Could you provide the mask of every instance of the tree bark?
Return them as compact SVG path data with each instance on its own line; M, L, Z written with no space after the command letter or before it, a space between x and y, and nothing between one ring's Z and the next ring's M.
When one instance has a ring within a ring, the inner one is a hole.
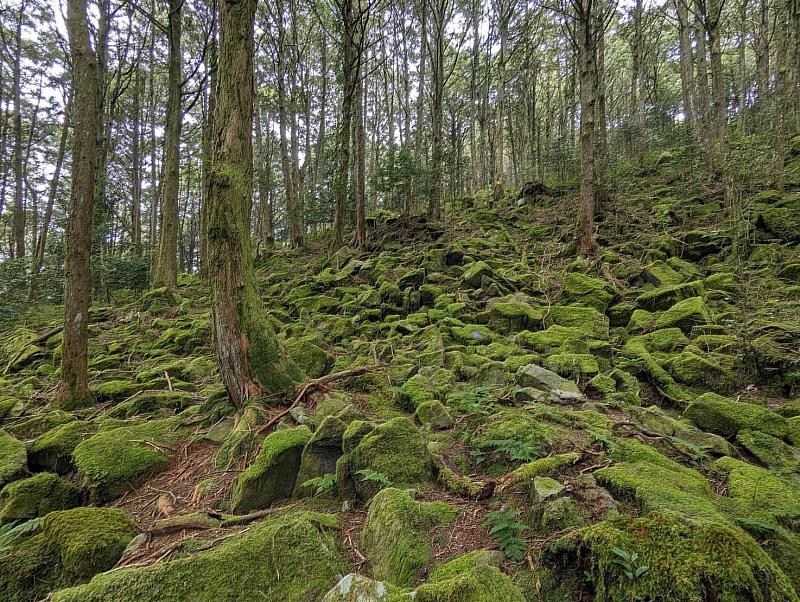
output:
M441 219L443 144L443 123L444 79L445 16L449 0L427 0L430 4L429 9L432 22L432 38L428 44L431 74L430 78L431 94L431 189L428 214L432 219Z
M13 70L13 83L14 109L13 121L14 143L15 200L13 217L14 257L21 259L25 256L25 207L23 191L24 181L23 158L22 119L21 94L21 85L22 23L25 10L24 0L20 5L15 32L15 44Z
M593 0L579 0L576 28L578 48L578 69L579 73L581 114L580 123L581 171L581 194L580 209L578 218L577 249L579 253L585 255L593 253L597 247L594 231L595 191L595 114L596 92L595 87L596 77L594 25L592 15Z
M695 118L695 112L693 95L694 85L694 80L692 56L691 29L688 9L684 0L675 0L679 34L679 58L683 112L688 125L693 129Z
M271 329L266 311L257 290L250 240L249 211L251 205L253 152L252 145L254 78L253 68L255 0L228 0L219 3L219 46L212 162L208 200L208 245L214 339L217 360L222 379L232 403L239 407L260 394L286 394L302 376L298 368L285 354Z
M65 305L60 384L55 398L65 407L78 407L91 399L87 376L88 323L91 291L90 282L91 233L98 157L98 135L100 131L102 106L101 83L98 77L99 68L96 54L91 46L85 0L69 0L67 6L67 26L72 64L72 87L74 104L81 109L76 112L72 167L72 186L70 198L70 212L67 230L67 243L65 273Z
M158 256L153 276L153 286L166 286L173 289L177 286L177 249L179 218L178 204L179 184L181 121L182 117L181 104L182 79L181 34L182 24L181 11L184 0L170 0L168 34L169 40L167 98L164 148L164 159L162 167L160 213L160 236Z

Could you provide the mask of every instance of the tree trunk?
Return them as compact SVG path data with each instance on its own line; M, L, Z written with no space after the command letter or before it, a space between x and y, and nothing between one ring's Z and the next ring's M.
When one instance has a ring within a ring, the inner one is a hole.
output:
M717 138L716 142L717 146L718 159L724 162L728 155L727 110L727 102L722 59L721 36L722 0L709 0L708 5L709 13L706 20L709 45L712 78L714 130Z
M257 101L254 109L255 129L256 156L257 166L257 178L260 210L259 214L264 216L264 222L259 230L263 237L262 242L270 249L274 244L272 220L272 210L270 199L268 176L270 157L266 154L264 145L259 103Z
M691 28L688 10L684 0L675 0L678 21L679 45L679 58L683 112L688 125L693 128L695 119L694 98L693 100L694 79L692 57Z
M695 15L695 46L697 69L696 86L697 84L696 106L702 144L709 174L713 173L715 168L715 160L709 113L709 91L707 61L707 47L705 30L700 16ZM697 5L699 9L701 3L698 1Z
M354 245L359 248L363 248L366 243L366 221L365 217L366 205L366 176L365 155L366 149L364 113L365 91L366 82L359 76L355 94L354 128L355 164L356 177L355 186L355 201L356 209L355 230L353 238Z
M134 258L141 259L143 254L142 245L141 205L142 199L142 172L141 133L141 114L142 78L141 71L137 70L134 76L134 86L132 103L133 107L132 146L131 154L132 166L132 197L130 218L131 222L131 234Z
M578 47L578 65L580 85L580 101L581 107L580 130L581 165L581 197L578 223L577 248L579 253L585 255L593 253L597 247L594 232L595 188L595 114L596 93L595 89L596 75L592 11L593 0L580 0L576 26Z
M248 219L252 190L252 143L254 80L253 64L255 0L227 0L219 3L219 46L212 162L208 203L208 245L214 339L217 359L222 379L232 403L238 407L262 393L280 394L288 392L302 376L294 363L286 356L270 327L268 317L256 287Z
M90 264L92 236L92 217L95 193L96 170L98 161L98 134L100 130L102 105L97 57L91 46L85 0L69 0L67 7L67 25L72 65L72 87L75 106L80 108L76 113L73 146L72 175L65 269L65 305L60 384L56 396L59 403L67 408L80 406L91 400L87 377L88 324L90 297Z
M433 35L428 46L431 72L430 82L431 88L431 131L432 135L431 154L431 189L428 215L434 219L441 219L443 144L443 118L444 78L445 14L448 0L429 0L432 23Z
M506 61L508 30L512 7L508 0L501 0L497 2L498 12L499 40L499 52L497 58L496 102L495 108L494 143L495 158L493 184L493 199L496 204L503 198L505 189L504 166L505 155L504 148L504 122L506 86Z
M24 181L23 162L22 119L21 94L21 67L22 37L21 33L23 17L25 9L25 1L21 2L15 30L15 44L13 70L13 85L14 107L13 125L14 137L15 204L13 216L14 256L20 259L25 256L25 208L23 192Z
M169 17L168 92L166 108L165 141L164 159L162 168L160 214L160 236L158 257L153 275L153 286L166 286L174 289L177 285L177 246L179 214L178 209L180 155L182 70L181 65L181 10L184 0L170 0L169 9Z

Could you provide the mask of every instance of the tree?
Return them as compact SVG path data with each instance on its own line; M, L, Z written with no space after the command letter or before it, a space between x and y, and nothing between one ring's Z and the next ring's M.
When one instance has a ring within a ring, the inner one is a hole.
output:
M153 275L153 285L175 288L177 283L177 245L179 216L178 208L180 147L182 113L181 108L182 76L181 60L181 10L185 0L170 0L167 32L169 43L168 66L168 92L166 108L165 138L164 142L165 150L162 168L160 214L160 238L158 254Z
M75 118L69 219L67 231L67 244L65 274L65 305L60 384L56 398L63 406L77 406L91 399L87 376L88 327L90 298L90 263L92 236L91 230L98 158L98 134L101 126L102 98L98 76L99 68L95 52L91 45L87 17L86 0L69 0L67 6L67 25L72 65L72 95L77 109Z
M249 224L252 196L254 77L253 65L255 0L229 0L219 3L219 37L215 93L215 125L212 141L211 173L209 179L207 229L207 248L215 351L222 379L232 403L238 407L263 393L278 394L290 390L301 377L299 369L285 354L271 329L267 315L257 289L253 264Z

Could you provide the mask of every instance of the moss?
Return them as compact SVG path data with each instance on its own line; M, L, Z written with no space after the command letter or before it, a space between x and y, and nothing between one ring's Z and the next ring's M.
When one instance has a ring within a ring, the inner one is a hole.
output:
M500 490L504 492L524 490L530 494L534 479L538 476L548 476L558 472L561 468L569 466L575 463L580 459L580 454L573 452L557 454L529 462L523 464L507 475L502 480Z
M564 299L569 303L575 303L593 308L604 313L613 297L609 290L609 284L604 280L588 276L583 274L573 272L566 275L564 280L563 295Z
M630 408L629 410L633 419L647 429L665 436L674 438L673 443L679 446L683 440L700 448L721 455L727 455L732 453L732 446L721 436L705 432L697 428L689 420L679 420L668 415L660 408L654 405L646 408Z
M254 462L244 471L239 476L234 484L231 508L234 513L241 514L254 510L268 507L276 500L290 497L294 488L299 467L302 450L311 437L311 432L305 425L295 428L275 431L266 437Z
M289 339L284 344L285 350L301 370L310 378L317 378L327 374L333 365L333 357L318 346L311 340L307 338Z
M378 485L372 482L363 480L356 475L359 470L370 469L385 475L393 485L400 487L417 485L431 479L432 474L431 459L423 436L408 418L398 417L378 426L361 438L350 454L350 466L356 482L357 493L366 500L376 494Z
M631 314L627 326L627 330L633 332L638 332L650 329L654 323L656 318L652 312L642 309L636 309Z
M597 360L591 354L564 353L549 356L546 361L546 365L548 369L552 370L562 376L577 379L594 376L600 372Z
M681 402L687 401L693 397L691 393L676 383L672 377L656 360L648 350L643 340L637 336L626 342L623 351L623 355L632 361L625 367L634 373L646 376L658 389L664 395L674 401Z
M177 390L172 391L166 390L145 390L118 404L104 414L109 417L122 418L130 418L138 415L159 413L166 414L173 414L177 411L182 411L195 403L195 398L190 392ZM178 384L173 380L173 385Z
M485 263L481 261L476 261L466 267L462 275L462 287L475 289L480 288L484 277L492 277L494 274L493 270Z
M680 284L684 279L683 275L674 269L665 262L660 260L652 263L645 267L642 272L642 277L648 282L658 287L661 287Z
M419 602L494 602L499 600L510 602L524 602L525 599L521 592L505 574L494 566L474 566L448 579L434 582L427 582L419 586L414 593L414 601Z
M413 411L424 404L435 400L436 396L435 388L429 380L424 376L420 374L416 374L407 380L399 389L396 394L397 399L401 407Z
M586 384L590 389L602 395L608 395L615 392L617 387L616 381L611 377L605 374L597 374Z
M179 431L185 419L180 416L174 418L151 421L137 425L111 429L99 432L78 444L74 449L73 456L76 468L84 486L89 489L92 499L99 502L107 502L121 495L166 465L170 457L170 448L181 436Z
M692 297L678 302L658 317L655 322L655 327L660 328L669 328L676 327L685 332L690 332L694 326L708 324L713 321L711 314L702 297Z
M335 517L305 512L284 513L258 524L245 533L229 540L214 549L191 556L142 568L129 568L99 575L86 585L57 592L52 602L104 602L111 599L120 602L182 602L190 600L280 600L288 602L309 602L319 600L335 583L344 565L336 553L331 530L338 528Z
M579 350L578 343L584 343L583 351L589 348L585 346L586 334L579 328L554 325L543 331L531 332L526 330L518 333L516 337L516 342L521 345L542 353L550 353L556 350L564 349Z
M797 429L785 418L760 405L737 401L712 393L707 393L700 396L685 409L684 416L693 421L699 428L713 432L726 437L734 437L740 430L749 429L766 433L793 444L800 441L800 436Z
M704 357L687 350L681 353L672 363L670 367L671 372L675 379L690 386L706 388L721 389L734 383L735 379L734 375L722 366Z
M800 209L796 206L790 206L780 207L772 206L762 210L758 219L758 225L762 227L782 240L786 242L795 242L800 241Z
M546 501L537 510L536 527L539 532L544 533L550 533L584 526L586 521L572 498L568 497L558 497L558 498Z
M5 428L9 434L19 439L27 440L35 438L48 431L58 426L75 420L75 417L70 413L60 409L49 411L45 411L45 413L36 415L28 419Z
M68 509L79 505L80 497L78 489L69 482L52 473L40 473L31 477L8 484L0 492L0 524L20 520L24 520L44 516L50 512Z
M765 511L780 517L797 518L800 514L800 484L790 478L727 456L715 461L711 466L712 470L726 479L728 496L741 504L741 509L746 512Z
M414 585L420 572L426 568L430 560L431 548L429 540L431 529L449 524L458 513L457 509L447 504L436 502L422 502L414 500L407 491L392 487L383 490L374 497L370 505L361 536L361 542L364 550L371 562L373 575L378 579L387 580L397 585L406 587Z
M609 320L604 314L591 307L569 306L563 306L555 305L550 307L550 311L545 320L552 320L553 324L567 327L576 328L582 331L584 337L594 339L608 339L609 333Z
M0 429L0 488L8 483L21 477L25 472L27 465L26 450L25 445L22 441L18 441L4 430Z
M644 344L648 351L653 352L671 352L683 348L689 343L688 339L679 328L664 328L640 336L639 338Z
M430 430L442 430L451 428L453 425L453 419L449 412L439 400L428 401L418 406L415 413L415 416L422 426Z
M461 327L454 327L450 329L451 335L456 342L465 345L486 345L493 341L497 336L492 330L485 326L479 325L468 325Z
M311 496L314 491L313 487L304 485L305 482L335 472L337 461L343 452L342 441L347 425L341 420L333 416L328 416L322 422L305 445L302 451L299 468L293 493L293 497L300 497Z
M735 440L762 463L772 469L789 472L796 472L800 467L800 450L770 435L757 431L743 430L738 432Z
M787 402L775 409L775 412L784 417L789 418L793 417L800 416L800 399L795 399Z
M57 551L43 534L38 533L14 545L8 553L0 553L0 599L9 602L32 602L45 597L52 588L61 585L58 572L59 564L59 557Z
M550 548L549 553L561 566L576 568L576 577L589 581L584 586L592 591L597 602L627 602L631 600L668 600L678 602L694 602L698 600L719 600L765 602L794 601L798 599L787 578L778 566L758 545L752 538L739 528L709 519L688 519L672 513L659 513L642 518L616 517L566 535L560 539ZM635 566L648 566L645 573L633 580L624 575L615 548L638 556Z
M499 332L509 333L513 333L525 328L530 328L541 323L544 314L539 310L532 307L529 303L519 300L491 300L487 305L487 321L488 325Z
M674 305L678 302L689 298L701 296L705 293L702 281L697 280L691 282L663 287L641 294L637 299L638 304L645 309L653 311L665 310Z
M433 583L443 581L457 577L458 575L471 570L475 567L484 567L489 566L500 567L504 560L504 556L501 552L496 550L478 549L464 554L433 568L428 575L427 583Z

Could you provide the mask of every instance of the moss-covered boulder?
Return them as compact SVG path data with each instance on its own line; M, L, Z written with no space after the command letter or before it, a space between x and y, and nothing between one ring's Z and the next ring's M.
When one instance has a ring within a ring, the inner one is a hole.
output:
M728 438L733 437L740 431L746 429L763 432L793 444L800 443L800 433L798 427L785 418L763 406L755 404L738 401L712 393L705 393L699 397L686 408L684 416L696 424L699 428L713 432Z
M350 476L355 482L356 493L365 500L376 494L380 485L374 481L361 478L360 471L367 470L374 471L386 477L389 483L398 487L418 485L431 479L432 473L431 458L424 437L408 418L398 417L376 427L360 439L348 455L348 464Z
M4 523L40 517L54 511L69 509L80 505L80 494L77 488L71 483L52 473L40 473L31 477L16 481L5 486L0 492L0 523Z
M318 346L315 342L308 338L295 338L287 340L284 344L285 350L299 368L310 378L318 378L328 373L333 365L334 361L334 357Z
M605 315L593 307L571 306L554 305L550 307L549 313L545 319L545 321L551 320L553 324L566 327L577 328L583 332L585 338L602 340L608 339L609 333L609 320Z
M75 448L73 454L75 465L83 486L88 489L94 502L106 502L112 500L134 487L144 479L166 466L170 458L172 446L183 436L184 419L182 415L172 418L146 422L131 426L126 426L101 431L78 444Z
M392 487L383 490L374 497L370 505L361 538L363 549L371 563L373 575L379 579L389 581L397 585L408 587L415 584L420 573L429 565L431 552L430 530L447 525L454 519L458 512L456 508L444 503L415 501L407 491Z
M0 599L10 602L32 602L46 596L50 591L88 581L94 574L111 569L118 561L127 545L134 536L133 522L121 510L110 508L75 508L70 510L51 512L44 518L39 531L17 544L5 555L0 554Z
M641 307L649 311L663 311L674 305L678 302L690 298L704 295L704 287L702 281L697 280L691 282L667 286L642 293L637 299L637 301Z
M444 430L453 427L453 420L452 416L445 406L439 400L432 400L424 403L416 408L415 416L422 426L429 430Z
M23 476L27 467L27 461L25 443L16 439L4 430L0 429L0 487L1 487Z
M295 428L275 431L266 437L255 460L237 479L234 485L231 508L234 513L241 514L257 509L269 507L275 500L291 497L296 483L302 451L312 436L311 432L305 425Z
M685 332L690 332L692 328L698 325L708 324L712 322L712 316L702 297L692 297L678 302L662 314L656 318L655 325L656 328L679 328Z
M736 434L736 441L762 463L772 469L787 472L797 472L800 468L800 450L771 435L759 431L741 430Z
M99 575L86 585L56 592L52 602L175 602L223 600L279 600L289 602L316 602L334 585L344 566L336 552L332 533L339 525L333 516L302 512L290 512L266 520L245 533L230 539L212 550L147 567L125 569Z
M312 479L336 472L336 464L343 452L342 443L344 433L347 427L345 422L334 416L328 416L321 423L305 445L302 452L299 468L293 494L296 498L312 495L314 491L313 486L303 484Z
M576 579L583 582L583 591L593 591L594 599L612 602L627 602L631 600L668 600L678 602L692 602L706 600L795 602L798 598L785 574L752 537L739 528L726 523L707 519L688 519L673 513L659 513L640 518L619 516L570 533L557 541L547 553L563 570L572 571ZM624 561L619 552L635 558ZM628 570L634 578L626 575Z
M488 277L491 278L494 274L492 268L482 261L477 261L468 265L463 272L461 281L464 288L476 289L481 287L484 277Z
M629 408L632 418L639 424L649 430L668 437L673 437L678 445L684 441L715 454L722 455L730 455L733 449L730 443L722 436L700 430L694 424L687 420L680 420L668 415L660 408L654 405L646 408L633 407Z
M79 443L96 433L98 429L98 423L76 420L56 427L39 436L33 443L28 451L28 462L33 470L42 470L51 471L61 474L66 474L72 471L74 467L72 454Z
M498 567L490 564L496 560L485 551L479 550L454 559L434 570L428 580L415 590L412 598L417 602L496 602L501 600L505 602L524 602L525 598L522 593Z
M591 307L601 312L605 312L610 302L613 298L610 287L606 281L601 279L573 272L566 275L564 281L563 296L567 303L574 303Z
M583 399L583 395L576 383L561 376L555 372L546 369L535 364L529 364L522 367L517 371L515 380L517 385L521 387L532 387L547 390L555 400L573 401ZM596 361L593 366L596 367Z

